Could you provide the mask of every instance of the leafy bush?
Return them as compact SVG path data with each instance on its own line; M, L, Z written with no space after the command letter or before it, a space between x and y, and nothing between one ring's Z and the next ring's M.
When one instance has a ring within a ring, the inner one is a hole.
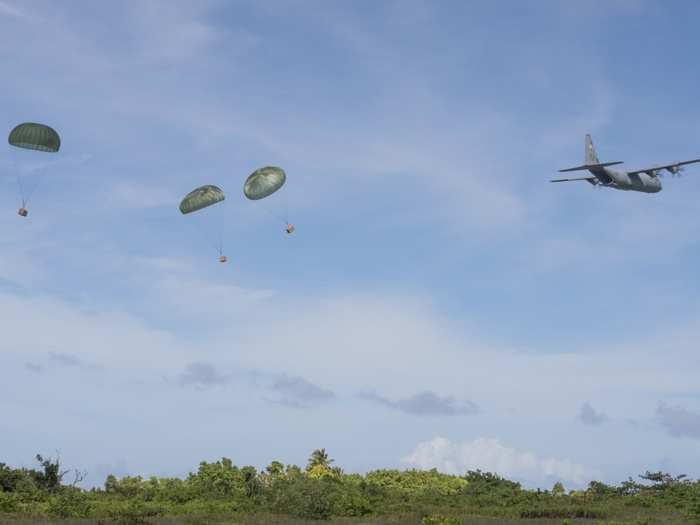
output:
M444 516L439 514L434 515L430 515L425 517L421 520L422 525L462 525L462 522L456 518Z
M98 519L105 523L120 525L143 525L163 515L180 523L216 523L254 513L273 522L281 521L271 515L324 521L333 517L367 517L393 523L402 516L412 523L427 525L456 525L461 522L454 516L475 515L506 518L573 519L603 520L635 517L637 522L623 521L627 525L647 525L647 520L680 522L684 515L700 525L700 482L658 472L647 472L640 477L643 483L628 479L617 487L593 480L585 490L566 492L561 484L555 484L551 491L527 490L517 483L488 472L470 471L463 476L447 475L434 470L375 470L364 475L344 473L322 448L312 454L305 469L275 461L260 473L253 467L238 467L229 459L200 463L198 469L183 479L133 476L108 476L102 489L84 490L62 483L64 473L56 461L38 456L42 470L14 469L0 462L0 522L8 514L70 519Z
M61 518L86 518L92 515L92 505L86 493L76 489L67 488L63 490L56 495L51 497L49 501L47 510L49 515Z
M114 524L119 525L149 525L151 522L150 518L152 518L163 515L163 509L158 506L141 502L133 502L110 510L109 516Z
M295 477L294 478L277 480L272 486L270 497L271 510L278 513L308 519L329 519L332 515L338 500L338 483L324 478Z
M0 492L0 512L7 513L14 513L20 511L20 498L16 494L8 492Z

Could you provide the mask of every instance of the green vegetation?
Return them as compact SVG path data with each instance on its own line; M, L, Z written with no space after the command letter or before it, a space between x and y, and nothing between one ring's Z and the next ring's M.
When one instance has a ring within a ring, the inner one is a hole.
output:
M251 466L238 467L227 457L212 463L204 462L184 479L131 476L122 477L108 476L103 488L86 490L77 487L85 474L74 470L71 484L65 481L70 471L62 470L59 459L36 456L39 469L15 469L0 462L0 523L19 525L39 524L144 525L166 525L302 524L314 520L327 520L336 524L379 525L389 524L440 525L482 524L501 525L517 523L571 525L582 523L608 525L700 524L700 482L660 472L645 472L638 483L631 478L614 487L594 480L585 490L567 492L560 482L547 491L523 489L520 484L489 473L470 471L461 476L441 474L435 470L376 470L363 475L346 473L334 463L323 448L313 452L305 468L273 461L261 473Z

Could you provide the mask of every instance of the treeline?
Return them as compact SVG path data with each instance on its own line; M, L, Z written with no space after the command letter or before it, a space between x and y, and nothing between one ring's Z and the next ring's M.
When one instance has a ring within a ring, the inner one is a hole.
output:
M443 474L434 470L376 470L363 475L346 473L335 465L323 448L313 452L305 468L274 461L262 471L250 466L238 467L227 457L215 462L202 462L196 472L189 473L184 479L131 476L122 477L108 476L102 488L82 489L77 486L86 474L76 471L62 470L59 459L37 456L38 469L13 468L0 462L0 513L28 516L46 516L64 518L94 518L122 523L143 523L156 516L222 516L268 513L311 519L327 519L333 517L420 515L425 523L461 523L461 519L471 515L532 518L658 519L663 516L687 517L700 523L700 481L658 472L645 472L637 482L631 478L616 486L593 480L585 490L567 492L561 483L556 483L551 490L527 490L517 483L491 473L471 470L461 476Z

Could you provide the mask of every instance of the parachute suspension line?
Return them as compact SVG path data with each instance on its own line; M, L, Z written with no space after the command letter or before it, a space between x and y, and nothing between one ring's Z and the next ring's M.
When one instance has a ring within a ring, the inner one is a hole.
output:
M268 204L267 198L282 188L286 180L286 174L282 168L275 166L266 166L256 170L248 176L244 184L243 189L244 195L249 199L256 201L263 199L266 201L261 205L257 205L262 208L264 212L272 215L277 220L284 221L286 227L289 231L288 214L286 207L286 199L284 193L281 202L278 198L272 197L272 203ZM274 213L267 206L272 206L275 211Z
M184 215L204 209L221 202L225 200L225 196L222 190L216 186L212 185L205 185L195 189L186 195L179 205L180 212ZM194 224L201 234L199 237L209 243L216 251L219 256L219 262L226 262L226 258L223 254L223 207L219 206L213 212L213 216L208 217L207 221L214 219L214 227L204 228L204 224L200 223L200 217L198 214L188 220ZM209 213L205 213L202 218L206 218Z
M15 147L24 149L44 152L49 153L55 153L59 151L61 142L60 137L54 129L47 125L29 122L25 122L14 127L10 133L8 139L9 144ZM41 179L38 178L37 183L32 187L27 188L23 182L21 174L16 170L23 205L19 212L22 216L27 216L26 206ZM40 177L47 169L46 165L39 164L38 170Z
M16 160L12 160L12 170L14 171L17 184L22 204L22 208L25 208L26 202L25 193L24 189L22 176L20 172L18 164Z
M285 231L288 235L294 233L295 229L294 225L289 221L289 200L288 193L286 192L282 195L283 203L284 215Z
M216 222L216 250L219 254L219 261L224 255L224 206L219 205L214 209L213 218Z
M46 166L37 169L38 173L36 176L36 180L34 185L30 187L25 200L27 201L23 205L24 208L26 203L28 204L33 195L43 181L47 170Z
M22 208L25 208L26 204L25 192L23 187L21 175L17 171L16 173L16 178L19 190L21 200L22 204Z
M222 237L220 234L217 236L216 245L216 249L218 254L221 255L223 254L223 242Z
M189 221L197 231L197 236L200 240L204 239L206 243L216 251L220 257L222 255L223 247L222 243L212 239L211 235L211 231L207 229L196 221Z
M280 208L279 204L265 200L261 202L258 206L264 214L271 218L277 223L278 221L282 222L285 226L289 225L288 216L288 212L284 208L282 212L277 209ZM283 207L286 208L286 205L283 204Z
M275 223L282 222L284 226L284 229L288 234L294 232L294 227L289 221L289 215L288 211L289 207L287 201L286 196L283 196L281 204L278 200L277 204L273 201L264 200L259 205L260 210L275 221ZM289 230L291 226L291 232Z

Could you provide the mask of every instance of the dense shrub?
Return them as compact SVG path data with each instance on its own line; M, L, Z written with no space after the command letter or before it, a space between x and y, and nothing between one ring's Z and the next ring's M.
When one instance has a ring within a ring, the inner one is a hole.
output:
M8 492L0 492L0 512L5 513L14 513L20 511L20 498L17 494Z
M50 497L47 510L49 515L61 518L86 518L93 515L93 506L88 493L70 487L62 489L55 495Z
M662 523L667 515L679 522L683 514L700 524L700 482L658 472L645 472L639 482L629 479L616 486L593 480L585 490L566 492L561 484L555 484L551 491L523 489L520 484L491 473L472 470L461 476L443 474L435 470L375 470L364 475L344 473L321 448L315 451L304 469L274 461L260 473L253 467L238 467L227 457L215 462L203 462L183 479L133 476L108 476L102 489L83 490L63 482L64 473L57 461L37 456L41 470L14 469L0 462L0 513L74 519L96 518L112 524L142 525L162 516L187 516L187 520L214 523L246 513L276 514L305 519L325 520L334 517L382 517L392 520L399 516L413 516L412 523L422 521L424 525L458 525L460 517L475 515L510 518L615 520L640 525L646 520Z
M327 519L331 517L339 501L340 483L330 479L305 477L292 477L292 478L276 480L271 487L268 500L270 507L273 512L309 519Z
M455 518L437 514L427 516L422 519L422 525L462 525L461 521Z

